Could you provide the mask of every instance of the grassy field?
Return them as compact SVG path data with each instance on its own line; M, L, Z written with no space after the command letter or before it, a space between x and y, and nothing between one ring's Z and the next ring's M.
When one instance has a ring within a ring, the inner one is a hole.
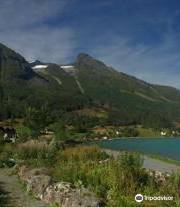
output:
M139 137L155 137L153 138L158 137L162 137L160 133L160 131L156 131L150 128L146 128L138 127Z

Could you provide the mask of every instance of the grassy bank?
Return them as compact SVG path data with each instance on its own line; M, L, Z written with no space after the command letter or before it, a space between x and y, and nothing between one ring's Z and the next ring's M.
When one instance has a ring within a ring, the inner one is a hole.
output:
M1 154L1 162L10 157L18 161L23 159L25 163L33 168L42 167L48 168L54 181L63 181L70 182L75 186L80 188L83 187L87 188L95 193L103 202L103 206L108 207L135 207L140 206L144 207L149 206L153 207L168 206L178 207L178 203L180 200L180 192L179 190L180 178L178 174L172 175L164 181L162 182L158 180L154 177L149 175L148 171L143 168L143 161L139 154L133 153L124 153L119 157L115 158L102 151L101 149L95 146L84 146L68 147L63 150L57 147L56 143L48 145L41 143L37 140L26 143L21 143L13 145L12 144L3 146ZM142 205L138 205L134 200L134 196L140 192L146 195L170 195L174 196L175 200L170 202L166 201L158 201L151 202L145 201Z

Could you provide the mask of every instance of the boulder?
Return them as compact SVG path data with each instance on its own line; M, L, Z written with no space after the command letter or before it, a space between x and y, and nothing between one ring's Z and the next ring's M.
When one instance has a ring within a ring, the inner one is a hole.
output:
M28 182L32 178L37 175L48 175L48 170L45 168L39 168L31 169L25 165L23 165L20 167L19 168L18 174L21 180L25 182Z
M98 207L99 205L99 201L93 193L84 188L80 189L73 188L73 187L70 183L60 182L59 183L55 183L55 184L48 187L47 188L45 192L43 200L48 203L50 203L54 202L58 204L62 207Z
M21 181L26 182L27 182L28 178L28 174L30 169L25 165L21 165L23 166L20 166L18 171L18 175Z
M37 175L32 177L30 177L32 178L28 180L27 185L27 190L28 192L32 192L36 198L42 199L44 197L44 193L47 187L50 185L51 181L51 177L47 175Z
M167 173L163 173L159 171L150 170L149 173L150 176L153 177L156 183L159 184L165 183L169 177L169 174Z
M75 189L73 189L70 183L64 182L58 182L60 183L55 183L47 187L46 191L45 192L43 200L48 203L56 202L61 204L62 203L64 198L67 197L75 191Z
M99 201L94 194L86 189L80 189L82 190L77 190L73 193L72 193L70 197L66 197L61 205L63 206L61 207L71 207L69 206L76 207L99 207L99 203L100 203Z
M28 192L32 192L36 198L40 199L45 202L50 204L52 203L56 203L60 205L62 207L99 207L100 205L99 199L95 196L95 194L84 188L79 188L81 189L76 188L70 183L66 182L62 182L52 183L51 177L48 174L48 170L43 168L37 169L28 169L30 168L24 165L19 168L19 175L20 179L26 183Z

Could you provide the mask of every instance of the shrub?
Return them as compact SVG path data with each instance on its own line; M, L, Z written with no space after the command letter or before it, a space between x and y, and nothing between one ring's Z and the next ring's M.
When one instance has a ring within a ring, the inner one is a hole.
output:
M67 148L66 150L58 152L58 158L61 160L66 161L70 160L77 161L97 161L105 159L109 157L105 152L101 151L99 147L93 146L94 147L78 146L80 147L71 148Z
M74 183L75 185L87 187L94 192L105 201L108 207L115 207L120 206L135 207L134 195L140 192L144 192L148 190L154 192L156 191L155 184L153 180L148 174L142 167L142 163L143 161L139 155L131 153L126 153L120 156L118 160L115 160L102 152L98 147L92 147L80 146L82 147L70 148L65 150L57 154L57 165L54 169L53 176L56 181L66 181Z
M18 140L22 142L28 141L31 137L32 136L32 132L30 128L23 126L19 128L17 128Z
M135 153L128 153L126 152L122 154L119 157L119 162L122 168L129 170L139 169L141 168L143 164L143 160L140 155L141 154Z
M10 167L14 165L11 161L11 158L13 158L13 146L6 144L5 143L1 150L0 157L0 168L8 166L6 167Z

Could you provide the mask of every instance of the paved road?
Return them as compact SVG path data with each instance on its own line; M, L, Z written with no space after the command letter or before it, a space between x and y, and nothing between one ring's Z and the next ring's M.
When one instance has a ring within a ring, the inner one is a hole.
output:
M146 169L150 169L158 171L165 173L179 172L180 174L180 167L174 164L168 163L157 159L151 158L147 156L144 155L143 157L144 159L144 164L143 164ZM117 157L120 153L120 152L112 150L104 149L104 151L111 155L113 155L116 159Z
M157 171L170 173L175 172L177 173L178 171L180 174L180 167L179 167L174 164L169 163L159 160L155 159L145 156L144 157L144 167L148 169L150 169L157 170Z
M31 197L28 193L24 191L22 187L18 181L18 177L16 175L12 175L11 173L11 169L2 169L0 168L0 207L47 207L47 205L38 200L35 199ZM1 191L2 192L4 193L1 194Z

